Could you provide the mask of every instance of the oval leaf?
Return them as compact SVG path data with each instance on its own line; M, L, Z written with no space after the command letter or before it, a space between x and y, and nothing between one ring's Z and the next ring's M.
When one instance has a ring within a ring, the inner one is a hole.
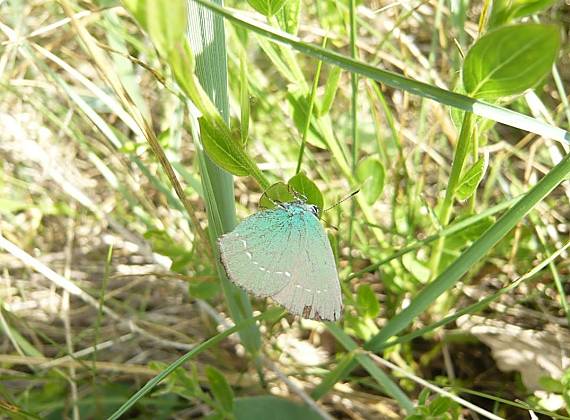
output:
M294 189L298 193L302 195L304 200L306 199L306 203L312 204L318 207L319 211L322 211L324 204L324 199L322 194L314 182L309 179L305 174L301 172L293 177L288 181L288 185Z
M224 410L228 412L232 412L234 407L234 395L232 390L225 378L221 372L215 368L211 366L206 366L206 374L210 387L212 393L216 399L222 406Z
M406 270L412 274L417 280L423 284L425 284L429 281L431 274L430 270L412 254L410 253L403 255L402 264Z
M358 287L357 292L356 306L360 314L370 318L376 318L380 311L380 306L378 301L370 285L366 284L363 284Z
M533 87L550 72L555 60L560 45L559 28L554 25L529 24L504 27L490 32L479 39L470 49L463 64L463 81L466 92L473 97L490 100L520 94Z
M383 191L385 180L385 169L382 163L377 158L367 158L359 163L356 172L358 180L363 184L361 188L368 204L373 204L378 198Z

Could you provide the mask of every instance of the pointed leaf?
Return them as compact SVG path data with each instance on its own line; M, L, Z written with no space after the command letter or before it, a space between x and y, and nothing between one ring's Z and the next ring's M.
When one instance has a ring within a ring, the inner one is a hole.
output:
M455 193L457 198L460 200L465 200L472 196L476 190L479 184L484 176L487 167L488 159L486 154L485 156L476 161L467 171L463 176L459 182L457 189Z
M248 140L249 132L250 107L247 70L247 61L245 51L242 51L240 55L240 101L241 117L240 124L241 122L240 130L241 140L244 147L246 146Z
M559 28L555 25L529 24L523 24L505 27L490 32L479 39L470 49L463 64L463 81L466 92L473 97L490 100L520 94L536 85L549 73L556 58L560 44Z
M144 30L148 30L147 21L146 0L122 0L123 6L132 14L139 24Z
M209 157L219 166L231 173L235 175L242 176L248 175L250 172L248 168L250 165L241 145L233 139L229 130L226 126L212 124L211 120L207 118L200 118L200 122L201 134L204 148Z
M277 13L277 17L279 24L286 32L296 35L298 30L299 24L299 19L301 7L301 0L288 0L282 9Z
M511 20L516 18L530 15L545 9L554 3L556 0L494 0L488 24L489 28L493 28L507 23Z
M284 5L288 0L248 0L249 5L260 13L266 16L272 16L276 14Z
M282 182L277 182L269 187L263 194L260 200L259 204L261 207L270 209L275 207L275 203L282 203L294 201L295 197L291 191L291 187L286 184Z
M341 67L333 66L330 70L327 78L327 82L325 86L325 90L320 107L316 107L320 116L327 114L330 110L334 101L338 88L341 75Z
M233 412L234 400L234 396L233 391L226 380L223 374L217 369L211 366L206 366L206 375L208 379L212 393L216 399L221 404L225 411L229 412Z
M160 54L165 57L169 56L172 52L178 50L178 46L186 39L187 21L187 9L185 0L174 0L166 2L161 0L146 0L146 11L147 15L146 22L149 34Z

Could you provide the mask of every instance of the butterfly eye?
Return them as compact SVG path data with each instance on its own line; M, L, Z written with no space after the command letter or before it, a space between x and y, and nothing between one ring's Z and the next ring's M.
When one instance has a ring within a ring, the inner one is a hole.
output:
M316 216L318 216L318 207L315 205L310 205L309 207L311 212Z

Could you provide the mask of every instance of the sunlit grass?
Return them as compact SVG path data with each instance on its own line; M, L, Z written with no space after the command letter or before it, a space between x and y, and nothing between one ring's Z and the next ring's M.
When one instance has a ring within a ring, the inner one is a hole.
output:
M565 17L561 7L542 0L530 25L523 9L500 15L500 5L462 10L441 1L408 3L256 1L221 4L198 0L185 3L129 0L122 5L91 6L70 0L47 4L12 0L1 5L0 83L3 93L0 108L0 245L1 413L14 418L118 418L124 416L250 418L253 407L292 417L424 418L431 416L509 418L534 412L568 418L568 356L556 350L570 346L568 287L569 156L568 55L565 45L558 52L559 26ZM258 209L266 187L278 182L314 187L308 200L323 200L325 209L359 188L357 196L321 214L336 257L345 306L343 319L333 324L299 319L275 307L271 300L257 300L229 282L219 261L216 238ZM507 22L521 35L541 42L527 51L492 39L481 64L471 47L478 38ZM513 374L500 370L505 361L484 334L513 343L505 355L527 357ZM521 61L510 69L501 52ZM267 398L270 393L304 405ZM543 376L530 379L526 365ZM546 402L539 389L556 396ZM555 361L546 367L539 356ZM486 74L484 66L499 63Z

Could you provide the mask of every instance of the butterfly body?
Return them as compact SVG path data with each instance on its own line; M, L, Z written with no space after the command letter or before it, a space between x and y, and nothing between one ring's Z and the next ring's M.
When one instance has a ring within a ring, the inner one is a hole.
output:
M335 262L330 243L317 215L317 207L300 201L289 203L283 203L272 209L264 210L254 214L245 219L231 232L220 237L218 241L222 263L231 281L259 297L270 297L294 314L309 318L321 320L335 320L340 318L342 311L342 297Z

